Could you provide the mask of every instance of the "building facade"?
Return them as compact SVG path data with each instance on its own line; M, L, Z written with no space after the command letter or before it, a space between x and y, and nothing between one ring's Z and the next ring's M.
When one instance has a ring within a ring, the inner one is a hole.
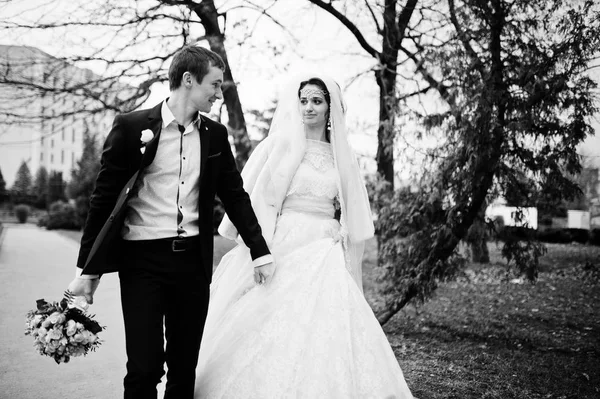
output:
M103 101L93 100L92 85L96 87L103 79L89 70L76 67L33 47L0 45L0 167L9 188L13 185L17 169L23 161L27 162L33 178L40 167L45 167L48 172L61 172L64 180L70 180L72 170L81 156L83 148L83 137L86 132L97 137L100 144L111 127L115 112L102 107ZM110 95L111 91L107 87L106 94Z

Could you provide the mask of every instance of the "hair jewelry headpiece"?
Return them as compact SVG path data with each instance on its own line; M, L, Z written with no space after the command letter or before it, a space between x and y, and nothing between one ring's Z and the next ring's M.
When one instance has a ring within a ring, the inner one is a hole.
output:
M326 94L323 90L319 89L311 88L303 88L300 92L300 96L305 98L309 98L312 95L319 95L325 98L326 98Z

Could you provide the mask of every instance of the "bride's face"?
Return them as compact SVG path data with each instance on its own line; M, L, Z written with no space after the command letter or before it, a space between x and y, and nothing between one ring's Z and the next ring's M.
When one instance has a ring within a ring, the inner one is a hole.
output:
M312 84L307 84L300 90L300 110L304 124L311 127L325 126L327 120L329 107L325 98L323 91L319 86Z

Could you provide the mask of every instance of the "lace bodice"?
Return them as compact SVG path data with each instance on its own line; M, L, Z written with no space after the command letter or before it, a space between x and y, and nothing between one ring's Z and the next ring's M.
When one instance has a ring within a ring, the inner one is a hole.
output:
M307 140L307 145L306 152L290 184L286 197L300 197L320 199L320 200L327 199L333 201L338 192L337 177L331 145L330 143L312 140Z

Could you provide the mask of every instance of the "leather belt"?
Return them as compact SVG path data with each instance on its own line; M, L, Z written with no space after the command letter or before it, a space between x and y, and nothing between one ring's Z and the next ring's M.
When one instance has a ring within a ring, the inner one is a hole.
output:
M199 236L193 236L191 237L174 237L150 240L134 240L126 241L127 245L136 248L153 252L183 252L199 248Z

